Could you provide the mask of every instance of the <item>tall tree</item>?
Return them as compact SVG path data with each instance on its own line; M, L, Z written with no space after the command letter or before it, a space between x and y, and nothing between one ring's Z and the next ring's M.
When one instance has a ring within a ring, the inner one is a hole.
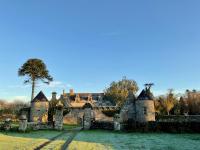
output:
M163 96L159 96L159 98L158 96L154 102L155 110L157 116L164 115L165 113L164 103L163 105L165 98Z
M167 95L165 100L164 101L164 106L166 110L168 115L170 115L170 111L172 110L175 105L176 101L176 98L173 92L173 89L169 89L169 93Z
M137 90L138 92L138 87L136 81L128 79L127 80L125 76L123 79L117 82L115 82L115 81L111 83L109 88L105 89L105 99L109 100L116 103L120 108L124 102L127 98L129 94L132 95L136 94Z
M28 78L24 81L25 85L27 83L31 83L32 85L31 101L32 99L33 101L34 96L35 86L37 82L37 81L41 80L44 83L49 84L52 80L53 82L53 78L49 75L49 71L48 71L46 66L44 62L42 60L38 59L30 59L26 61L21 67L20 69L19 67L18 74L20 76L25 76Z

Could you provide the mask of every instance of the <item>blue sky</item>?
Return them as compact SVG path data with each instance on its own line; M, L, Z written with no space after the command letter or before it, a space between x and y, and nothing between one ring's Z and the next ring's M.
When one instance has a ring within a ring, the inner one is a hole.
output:
M0 66L1 70L0 77L0 99L8 99L6 100L21 99L30 100L31 87L23 85L23 78L17 77L17 69L29 58L41 58L46 64L51 74L54 78L54 82L50 86L38 85L36 93L42 89L48 97L52 91L56 91L60 94L64 88L67 92L72 87L78 92L101 92L113 81L120 80L124 75L128 78L136 80L141 90L145 82L152 82L156 83L153 89L156 95L165 93L170 88L174 88L178 93L187 89L199 89L200 81L200 63L199 59L200 55L200 1L172 0L162 0L141 1L128 0L124 1L120 0L77 0L63 1L39 0L29 1L23 0L19 1L3 0L0 3Z

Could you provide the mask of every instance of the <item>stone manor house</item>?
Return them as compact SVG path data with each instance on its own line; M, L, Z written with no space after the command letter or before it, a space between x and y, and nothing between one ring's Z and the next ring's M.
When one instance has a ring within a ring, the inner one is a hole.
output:
M146 87L139 95L137 98L130 94L127 99L116 118L107 116L101 111L108 110L114 110L119 109L115 105L103 99L105 93L75 93L73 89L71 89L68 94L64 91L58 98L56 92L52 92L52 97L49 101L42 91L38 93L38 94L31 102L30 107L22 110L22 113L27 116L29 122L39 122L44 123L48 122L48 116L49 108L51 103L57 104L61 102L63 104L64 108L69 110L69 113L63 116L63 123L70 124L76 124L80 123L82 118L83 118L85 106L89 104L92 108L91 115L94 120L98 121L112 121L117 120L117 122L121 123L125 122L129 120L133 120L137 122L142 122L155 121L155 116L154 99L153 95L150 90L150 87Z

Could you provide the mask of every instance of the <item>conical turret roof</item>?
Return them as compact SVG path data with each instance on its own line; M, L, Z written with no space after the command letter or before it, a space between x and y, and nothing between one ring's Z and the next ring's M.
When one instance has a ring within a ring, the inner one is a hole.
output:
M48 100L42 91L40 91L37 95L31 102L31 103L36 102L48 102Z
M150 90L150 89L147 88L143 90L142 91L139 95L137 99L138 100L154 100L154 97Z

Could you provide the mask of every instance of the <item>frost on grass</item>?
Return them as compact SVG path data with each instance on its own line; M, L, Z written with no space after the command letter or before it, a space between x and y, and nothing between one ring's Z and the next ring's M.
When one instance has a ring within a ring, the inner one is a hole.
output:
M66 132L68 133L65 133L57 138L57 139L49 144L43 148L41 149L44 150L60 150L62 146L66 141L69 137L71 133L70 132Z
M4 149L15 150L31 150L43 143L47 141L51 138L59 134L60 134L60 132L54 131L34 131L36 132L24 133L10 133L4 134L6 133L0 133L0 150L6 150Z
M121 133L102 131L84 131L80 133L79 133L72 142L69 146L70 150L92 149L99 150L112 149L117 150L121 149L126 150L130 149L139 150L161 150L165 149L170 150L187 150L200 149L200 134L167 134L161 133L163 134L143 133L145 134L139 133Z
M145 133L144 134L140 133L126 133L107 131L95 130L97 131L82 131L77 135L69 146L69 150L92 150L90 149L99 150L121 150L119 149L128 150L128 149L135 150L176 150L187 150L200 149L200 134L180 134L150 133L149 134ZM51 138L61 133L57 131L34 131L36 132L24 133L0 133L0 150L27 150L31 150L43 143L47 141ZM57 149L59 150L62 145L69 137L70 133L66 133L42 149Z

